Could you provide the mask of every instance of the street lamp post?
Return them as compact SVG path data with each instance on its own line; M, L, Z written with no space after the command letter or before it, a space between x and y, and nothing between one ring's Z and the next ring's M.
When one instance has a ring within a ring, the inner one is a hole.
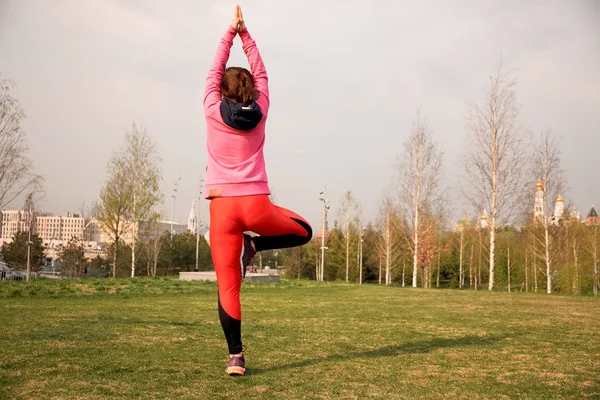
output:
M30 261L31 249L31 245L33 244L31 240L31 233L34 226L33 219L34 218L32 194L29 194L26 200L26 206L28 214L29 220L28 238L27 245L27 260L26 281L28 282L30 281L31 269Z
M320 192L320 196L319 200L323 202L322 220L321 257L321 261L320 270L316 280L324 281L324 271L325 251L326 247L325 246L325 239L327 220L327 211L330 207L329 202L326 196L326 185L323 191Z
M172 207L171 227L170 231L171 235L171 242L173 238L173 226L174 218L175 202L178 188L178 184L181 178L182 177L179 177L175 184L172 196L171 196L173 200Z
M359 271L359 285L362 285L363 271L363 251L364 233L362 225L362 217L359 217L360 240L360 255L359 266L360 264Z
M201 221L201 212L202 190L202 186L203 180L200 175L199 182L198 213L196 219L197 219L196 224L196 234L197 238L196 243L196 260L195 271L197 272L199 269L199 245L201 229L202 226Z
M31 245L33 244L31 240L31 229L29 232L29 238L27 242L27 272L26 279L28 283L30 280L30 276L31 270L30 263Z

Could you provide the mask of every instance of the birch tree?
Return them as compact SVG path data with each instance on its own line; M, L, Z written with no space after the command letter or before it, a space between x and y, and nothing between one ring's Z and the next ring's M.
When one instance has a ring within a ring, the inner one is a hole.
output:
M599 282L598 275L598 241L597 226L593 226L593 233L591 236L592 245L591 247L591 251L593 259L593 292L594 296L598 296L598 280Z
M126 217L129 216L131 192L128 187L128 180L125 157L121 152L114 152L107 165L108 179L100 190L99 201L95 203L93 210L93 214L103 231L109 234L114 243L112 276L116 278L119 242L128 227Z
M552 131L548 130L542 133L538 141L534 147L532 171L532 175L538 178L542 184L543 202L542 218L539 218L534 221L541 227L542 238L536 236L545 266L545 273L547 281L547 294L552 293L552 288L553 264L551 247L552 245L549 226L554 209L553 204L561 194L564 189L564 173L561 167L560 158L560 153L557 139L553 136Z
M458 240L459 248L459 288L463 288L464 284L464 260L465 238L465 231L467 230L469 221L466 213L461 220L457 224L456 228L459 234L459 242Z
M353 222L357 208L357 205L351 191L347 191L344 195L341 206L340 211L340 220L343 221L344 236L345 250L345 280L347 284L349 281L350 249L351 233Z
M417 288L417 281L419 258L419 247L422 236L430 234L429 229L437 229L437 224L429 224L424 228L421 223L421 218L425 210L435 210L441 198L439 184L443 153L433 141L431 135L431 131L425 119L421 117L420 111L417 111L412 127L411 135L404 144L404 150L398 163L399 183L400 192L398 195L401 213L406 223L411 253L413 257L413 269L412 286Z
M441 251L440 246L437 245L439 234L438 222L430 218L430 214L424 213L419 226L419 238L420 242L418 256L418 262L417 266L421 269L423 274L422 285L423 288L431 288L431 267L436 255Z
M21 124L26 117L25 113L18 100L12 96L11 91L15 86L14 82L10 80L0 79L0 210L23 194L29 192L40 192L43 181L42 177L32 173L33 164L28 155L28 147L26 135L22 128Z
M387 285L392 282L392 266L398 257L399 255L399 245L396 232L397 228L397 216L390 198L385 198L380 209L379 224L378 223L379 236L377 244L380 254L380 284L382 275L381 266L382 261L385 266L385 284Z
M567 233L569 246L569 250L572 252L572 272L571 276L572 290L572 294L581 294L581 250L585 240L586 229L579 219L567 214L568 222Z
M156 271L162 243L160 239L163 232L160 232L158 223L160 216L157 212L147 220L142 226L139 232L140 236L138 237L139 243L140 256L138 260L141 265L146 265L146 276L156 276Z
M154 208L161 202L162 198L159 188L161 170L159 166L160 159L154 143L147 133L145 128L138 129L134 122L131 130L127 131L125 136L124 165L127 172L127 186L131 192L131 198L130 213L133 230L132 235L133 242L132 253L131 276L135 277L136 242L140 223L148 222L155 215Z
M517 207L522 206L523 202L519 201L523 191L523 176L526 164L526 131L519 123L519 114L520 110L515 91L516 82L503 73L500 65L494 75L490 77L484 100L481 104L469 104L468 130L469 134L466 148L465 173L468 184L463 190L463 194L476 210L490 209L488 224L489 238L489 278L488 289L493 291L496 242L496 229L499 224L510 222L516 213Z

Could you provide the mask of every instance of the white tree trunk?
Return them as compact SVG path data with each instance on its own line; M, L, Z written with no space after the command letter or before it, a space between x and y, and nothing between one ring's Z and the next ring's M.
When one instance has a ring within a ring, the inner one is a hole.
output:
M479 251L478 262L477 267L475 273L475 290L478 290L481 283L481 271L483 260L483 242L482 233L483 229L481 227L479 230L478 228L479 236Z
M529 269L528 254L529 254L527 250L525 252L525 291L528 292L529 290L529 272L528 274Z
M598 266L597 243L597 227L594 227L593 244L593 280L594 278L593 287L593 292L596 297L598 294Z
M428 269L428 286L426 287L431 288L432 286L432 277L433 271L432 267L433 265L433 261L429 264Z
M548 224L546 221L545 226L545 261L546 265L547 285L547 293L550 294L552 293L552 274L551 269L550 248L550 244L548 228Z
M350 231L349 226L349 222L350 217L347 213L346 220L346 249L346 278L345 280L347 284L349 281L349 246L350 242L349 231Z
M533 284L534 288L533 286L534 293L538 293L538 289L537 258L537 248L536 243L537 241L535 237L533 237L532 256L532 266Z
M406 261L403 257L403 261L402 278L402 287L405 287L405 275L406 265Z
M385 253L386 259L386 285L390 285L391 281L390 271L391 267L391 254L392 250L391 235L390 220L389 211L388 209L386 216L386 249Z
M573 244L574 266L573 287L573 294L578 294L579 292L579 257L577 244L577 240L575 237Z
M490 252L489 277L489 281L488 290L492 291L494 286L494 282L495 250L495 243L496 245L495 236L495 227L491 226L493 227L490 227ZM493 217L492 216L492 221L493 221ZM493 222L492 223L493 226Z
M379 254L379 283L381 286L382 282L382 260L381 251Z
M473 288L473 273L474 251L474 243L471 243L471 253L469 267L469 278L470 288Z
M418 257L419 245L419 208L420 186L420 176L417 180L416 197L414 214L413 251L413 272L412 287L415 288L417 287Z
M316 281L319 281L319 273L320 269L319 260L319 254L317 251L316 255L315 272L315 277Z
M508 288L508 292L511 292L511 266L510 249L510 245L508 245L507 250L507 274Z
M548 218L547 214L548 210L548 185L547 181L548 173L547 148L544 148L544 153L542 161L541 171L544 175L543 209L543 218L542 225L544 229L544 259L546 267L547 287L547 294L552 294L552 280L550 256L550 246L548 222Z
M132 255L131 276L132 277L136 276L135 275L135 261L136 239L136 235L137 221L135 217L136 213L136 194L134 189L133 198L133 217L134 215L133 222L133 228Z
M459 262L459 288L463 288L463 257L464 237L464 231L465 227L463 227L460 232L460 241Z
M436 284L436 288L439 288L440 282L440 277L441 259L441 249L438 253L438 258L437 273Z
M360 242L359 271L359 285L362 285L363 281L363 247L362 226L362 222L361 220L360 227L360 236L359 238Z

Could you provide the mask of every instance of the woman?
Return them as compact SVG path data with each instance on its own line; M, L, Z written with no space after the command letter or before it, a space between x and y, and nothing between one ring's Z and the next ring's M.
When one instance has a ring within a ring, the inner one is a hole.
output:
M242 350L240 288L248 266L257 251L298 246L305 244L312 238L312 228L302 217L288 210L273 205L268 197L270 193L263 154L266 121L269 109L269 95L267 74L256 44L246 28L239 4L235 9L232 23L222 38L206 81L204 108L207 127L208 164L206 178L205 197L210 200L210 246L218 283L218 303L219 317L227 342L230 354L226 370L229 375L245 375L245 360ZM225 69L234 37L239 34L251 71L236 66ZM259 236L252 237L243 233L250 230Z

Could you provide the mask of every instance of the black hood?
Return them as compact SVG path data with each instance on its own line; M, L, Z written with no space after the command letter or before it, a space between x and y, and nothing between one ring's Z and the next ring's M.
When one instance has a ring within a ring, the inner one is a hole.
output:
M223 98L220 109L223 120L230 127L238 130L249 131L253 129L261 122L263 114L258 105L255 101L250 102L249 104L235 103L228 99Z

